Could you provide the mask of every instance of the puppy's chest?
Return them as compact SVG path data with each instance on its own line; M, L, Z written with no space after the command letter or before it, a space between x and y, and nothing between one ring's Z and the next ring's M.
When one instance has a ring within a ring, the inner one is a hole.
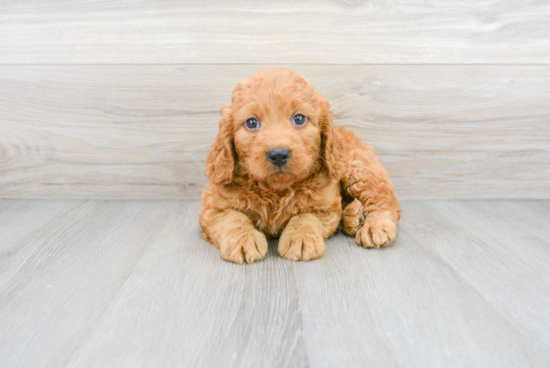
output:
M256 227L265 233L274 236L279 236L282 231L290 219L299 213L306 212L310 209L311 205L308 205L309 200L307 195L300 193L295 193L282 196L263 196L257 195L252 198L252 206L248 208L244 211L251 219Z

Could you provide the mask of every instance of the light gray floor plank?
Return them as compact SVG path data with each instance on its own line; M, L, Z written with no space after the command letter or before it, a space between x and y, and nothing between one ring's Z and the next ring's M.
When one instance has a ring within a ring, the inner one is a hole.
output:
M69 366L80 367L94 366L131 367L141 366L156 367L211 367L215 366L234 367L307 367L307 356L303 343L297 293L292 265L274 254L273 243L266 260L245 268L222 260L217 249L201 239L197 220L198 202L180 202L116 296L105 311L93 332L71 358Z
M45 233L43 238L33 239L33 244L24 247L27 252L25 257L16 256L13 260L17 267L2 284L0 291L1 306L0 311L0 366L23 366L27 367L50 366L55 367L64 366L72 353L95 326L103 311L128 276L139 259L164 220L176 204L169 202L97 202L88 202L71 212L53 219L54 230ZM9 259L12 254L3 252L1 257Z
M31 236L37 231L41 231L43 227L47 227L52 219L57 216L65 216L67 212L81 205L85 201L55 200L31 201L9 200L0 200L0 235L1 239L0 246L0 251L6 251L15 245L23 238ZM10 254L14 254L14 250L10 250ZM0 266L0 272L5 270Z
M324 258L308 263L292 263L276 256L276 241L271 241L268 258L254 265L239 266L222 261L218 250L201 239L197 218L199 202L173 201L0 201L0 367L167 367L186 366L277 367L392 366L409 367L443 366L458 367L542 367L550 365L550 328L548 312L550 308L549 229L542 226L549 202L479 201L405 201L396 244L383 250L366 250L357 246L352 238L339 234L329 240Z
M409 210L412 221L403 225L414 229L415 225L426 226L426 231L420 232L420 238L429 244L438 245L433 248L502 315L509 320L512 325L525 336L534 337L530 343L538 346L550 360L550 266L550 243L541 237L530 235L531 226L525 224L518 226L491 216L490 208L499 202L488 201L480 205L485 205L485 212L477 211L478 203L458 202L414 202L403 210ZM546 240L550 235L550 229L546 226ZM499 216L507 217L501 211Z
M393 247L381 250L365 250L355 245L353 240L342 236L335 238L323 259L312 264L296 264L301 304L306 342L311 343L310 358L316 367L353 366L387 366L439 367L444 366L498 367L541 366L549 361L540 346L536 346L495 310L493 306L439 254L436 248L444 246L441 240L426 242L417 235L422 231L406 225L411 215L405 202L398 238ZM463 252L468 257L468 249L464 247ZM437 216L435 211L429 215Z
M34 201L1 200L0 205L0 251L2 255L0 259L0 285L6 283L23 264L29 256L41 246L45 239L49 238L60 227L59 220L65 225L78 210L85 201L54 200Z
M526 262L533 262L550 271L550 235L549 229L550 211L550 201L461 201L453 203L463 211L468 211L461 216L466 216L474 222L474 226L480 226L487 232L497 232L496 238L489 235L493 239L497 239L507 247L514 247L510 252L518 253L522 258L527 258Z
M520 223L530 227L530 231L535 233L550 241L547 230L548 226L548 220L550 217L550 200L544 201L503 201L505 202L496 201L496 205L503 208L499 211L502 217L506 217L510 221L517 221Z

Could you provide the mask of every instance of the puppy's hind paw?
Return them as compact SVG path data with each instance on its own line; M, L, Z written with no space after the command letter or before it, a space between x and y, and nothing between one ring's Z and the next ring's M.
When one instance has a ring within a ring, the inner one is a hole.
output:
M342 220L343 230L346 234L351 236L355 236L363 224L365 220L364 211L362 203L357 199L347 205L342 214Z
M395 240L397 227L389 211L385 211L383 212L373 212L369 213L363 226L356 234L356 243L366 248L378 248L388 246Z

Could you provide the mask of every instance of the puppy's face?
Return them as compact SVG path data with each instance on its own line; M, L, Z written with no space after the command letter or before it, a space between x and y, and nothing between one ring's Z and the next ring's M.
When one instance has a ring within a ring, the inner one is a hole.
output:
M322 111L329 106L321 95L302 78L290 70L276 69L259 73L234 88L232 99L232 119L235 151L238 157L237 169L245 172L254 179L264 182L271 187L279 188L304 179L321 167L321 135L323 116L329 111Z
M249 79L238 84L233 91L231 104L221 109L220 131L207 157L205 174L215 185L226 185L232 183L235 174L249 177L274 189L282 189L295 182L303 180L313 173L322 170L331 176L337 177L341 165L338 164L342 153L342 147L333 125L328 103L325 98L296 73L284 68L275 68L259 72Z

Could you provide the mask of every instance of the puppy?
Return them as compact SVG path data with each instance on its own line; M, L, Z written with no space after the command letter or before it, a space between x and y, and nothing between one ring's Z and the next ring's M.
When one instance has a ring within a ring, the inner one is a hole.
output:
M395 239L400 206L388 173L378 161L370 147L362 144L353 133L334 126L327 100L312 86L296 73L284 68L274 68L258 72L248 80L238 83L232 93L232 103L222 108L218 134L207 157L205 175L211 181L204 190L199 217L204 239L220 249L222 258L235 263L252 263L264 257L269 249L266 237L279 237L278 252L280 256L295 261L308 261L324 256L326 239L333 235L342 221L344 233L355 237L358 244L366 248L377 248L389 245Z

